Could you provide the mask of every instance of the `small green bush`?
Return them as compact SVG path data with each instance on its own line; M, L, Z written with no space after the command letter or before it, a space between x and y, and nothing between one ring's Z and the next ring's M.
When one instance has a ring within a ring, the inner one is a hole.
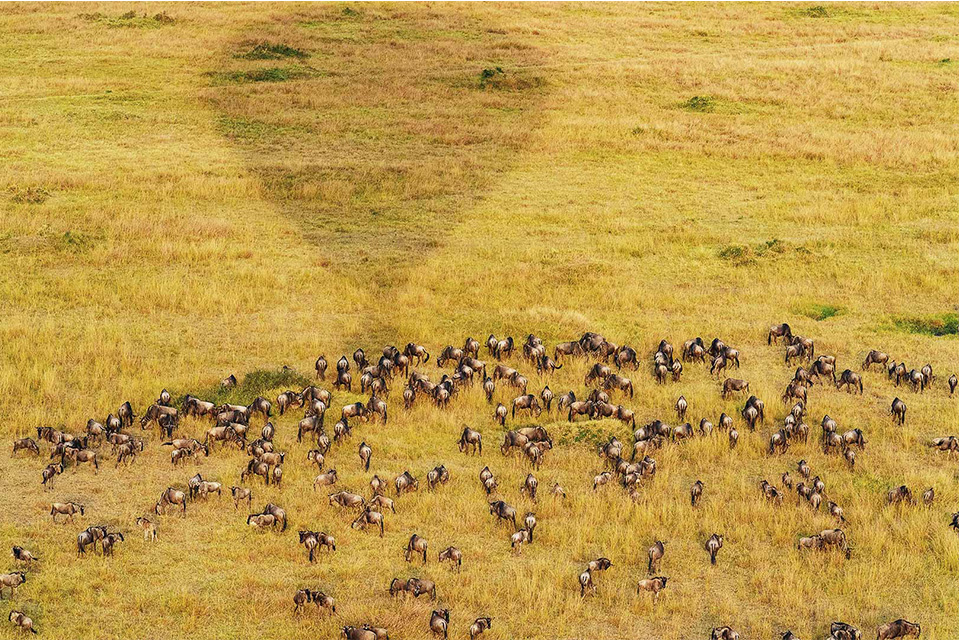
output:
M894 317L893 322L894 327L902 332L935 336L958 336L958 313L951 312L942 314L922 317Z
M714 111L716 104L716 100L710 96L701 96L697 95L692 97L683 103L681 107L689 111L706 113Z
M272 59L293 58L304 59L310 55L301 50L281 43L275 44L264 42L256 44L251 50L236 56L240 58L251 59Z

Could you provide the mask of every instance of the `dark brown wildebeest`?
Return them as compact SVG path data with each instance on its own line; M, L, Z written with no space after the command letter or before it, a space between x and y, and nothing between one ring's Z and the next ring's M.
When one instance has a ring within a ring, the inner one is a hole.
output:
M729 395L735 392L749 391L749 382L739 379L728 378L723 382L721 397L725 398Z
M896 396L892 403L890 412L894 420L900 425L904 425L907 408L905 403Z
M861 639L861 634L860 630L853 626L843 622L833 622L830 629L831 639L852 641Z
M833 546L844 552L845 556L849 559L851 555L851 549L849 548L845 534L842 529L837 528L821 531L819 534L825 545Z
M185 517L187 497L185 493L170 487L165 490L161 495L155 506L155 512L158 516L163 514L167 506L175 506L179 505L181 509L181 516Z
M20 450L24 450L35 454L40 455L39 445L31 438L27 437L26 438L16 439L13 443L13 453L15 454Z
M786 323L771 326L768 332L768 345L772 344L778 339L783 338L785 342L789 343L793 337L790 326Z
M788 438L783 428L770 436L768 454L773 456L778 450L781 454L786 452L789 446Z
M489 617L478 617L469 628L469 635L471 640L479 638L486 630L490 628L492 619Z
M462 565L462 553L459 548L451 546L438 553L438 562L450 561L456 565L458 573Z
M854 429L846 432L841 436L844 446L857 445L859 449L864 450L866 443L862 430L859 428Z
M508 414L508 410L502 403L498 403L495 409L494 415L494 419L502 426L504 426Z
M717 554L723 545L723 536L715 533L710 536L710 537L705 544L705 549L710 555L710 560L712 565L716 565L716 558Z
M517 410L531 410L537 417L543 412L535 395L530 394L526 394L515 398L512 403L512 410L511 415L515 418Z
M913 503L914 501L912 494L908 487L904 484L889 491L887 495L887 505L902 503Z
M404 557L407 562L410 562L414 556L422 556L424 565L427 561L427 556L428 544L427 540L415 533L410 538L404 552Z
M35 561L40 560L29 551L20 546L16 545L12 547L12 555L15 560L22 563L30 564Z
M846 391L850 393L851 389L855 391L859 388L860 393L863 394L863 385L860 375L848 369L843 371L836 385L837 390L846 385Z
M427 477L428 489L432 490L436 488L437 485L445 485L449 480L449 473L444 465L439 465L428 472Z
M490 514L497 517L497 523L504 521L511 521L513 524L515 529L519 529L516 520L516 510L502 500L500 500L489 503Z
M52 481L55 476L63 473L64 468L61 462L54 464L48 464L42 471L42 484L49 489L52 485Z
M886 365L889 360L889 355L883 352L876 350L870 350L866 356L861 366L861 369L865 370L869 369L871 365L876 364L881 365L881 368Z
M657 540L648 550L648 573L653 574L659 571L661 561L664 555L664 542Z
M409 471L405 471L395 478L394 484L396 493L398 496L402 493L416 492L419 488L418 480L409 473Z
M690 492L691 498L691 506L696 507L699 503L701 499L704 485L703 485L702 481L698 480L692 485Z
M807 403L807 390L804 385L796 381L791 381L787 386L781 398L782 402L785 404L789 402L793 399L797 399L801 401L805 404Z
M435 635L444 639L448 639L448 629L450 617L449 611L447 608L442 610L434 610L431 614L429 625L430 628Z
M710 639L714 639L732 641L738 641L740 637L739 633L734 630L729 626L714 627L711 631Z
M521 495L525 494L529 494L532 501L536 502L536 496L538 485L538 479L531 473L529 473L520 486L520 491Z
M565 343L560 343L555 346L554 360L558 362L560 361L560 356L581 356L584 354L584 350L579 342L563 342Z
M603 381L612 374L612 370L607 366L600 363L595 363L584 377L584 385L588 386L595 381Z
M949 391L949 395L953 396L954 393L958 386L958 378L956 374L952 374L948 379Z
M614 355L614 363L619 370L626 364L632 364L634 371L638 370L640 365L636 351L632 348L624 345L620 347Z
M381 539L384 535L384 519L382 513L373 509L371 506L367 506L351 524L351 528L365 530L368 525L373 525L379 528Z
M468 447L472 447L472 453L482 455L482 437L480 432L474 430L467 426L464 426L461 436L458 442L458 447L461 452L466 453Z
M921 632L921 625L910 622L904 619L898 619L892 622L884 624L878 627L877 632L877 639L902 639L907 637L914 636L919 639Z
M38 634L34 626L32 619L23 612L18 610L12 610L9 615L9 621L21 630L28 631L35 635Z
M730 449L734 449L738 443L739 433L736 429L730 429L728 438L729 444Z

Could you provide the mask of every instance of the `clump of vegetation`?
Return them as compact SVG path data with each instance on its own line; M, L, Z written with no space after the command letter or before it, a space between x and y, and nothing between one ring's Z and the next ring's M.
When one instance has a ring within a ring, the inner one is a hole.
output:
M896 329L903 332L936 336L958 336L958 313L950 312L937 315L910 317L897 317L893 318L893 324Z
M272 59L293 58L304 59L310 56L308 53L296 48L280 43L273 43L261 42L245 53L239 54L235 57L247 59Z
M822 18L829 17L829 12L824 6L820 5L810 7L806 8L800 10L801 15L808 17L817 18Z
M810 254L809 250L801 245L792 247L780 239L775 238L753 245L728 245L721 248L717 254L719 258L730 261L737 265L754 263L757 259L766 257L775 258L790 253Z
M42 204L50 197L51 193L44 188L33 186L24 188L12 186L7 190L11 195L11 199L14 203L23 204Z
M489 83L495 78L505 74L501 67L497 67L493 68L484 68L480 74L480 83L481 87L485 87Z
M161 12L149 17L146 13L138 14L134 11L129 11L116 17L112 17L100 12L78 14L78 18L91 22L96 22L104 24L110 27L137 27L146 28L176 24L176 19L165 12Z
M841 314L844 311L842 307L831 304L813 303L799 307L794 310L798 314L819 322Z
M76 231L68 230L61 235L55 238L55 245L60 250L78 254L83 253L90 249L95 243L96 239L88 234Z
M221 72L215 72L210 75L224 82L242 84L247 83L270 82L283 82L307 76L308 74L305 70L287 67L272 67L245 71Z
M218 404L227 403L247 403L258 396L265 395L272 390L293 389L299 390L311 384L311 379L292 368L285 366L279 369L259 369L249 372L243 376L236 387L228 388L217 385L198 392L192 392L193 395ZM171 393L177 405L181 405L186 397L185 393Z
M701 96L697 95L690 98L681 105L683 109L690 111L706 113L715 111L716 105L716 99L710 96Z

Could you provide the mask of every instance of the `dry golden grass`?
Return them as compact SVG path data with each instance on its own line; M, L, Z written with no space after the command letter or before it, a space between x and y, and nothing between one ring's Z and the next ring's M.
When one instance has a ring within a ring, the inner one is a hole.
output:
M659 474L636 506L615 486L591 493L596 440L629 432L613 421L571 425L555 414L541 419L559 442L538 475L542 492L557 479L571 494L567 504L539 501L537 541L514 558L506 528L494 527L475 476L484 463L500 477L503 497L522 512L535 507L517 492L529 466L496 450L501 434L478 390L466 392L444 414L424 405L406 413L394 388L389 426L364 425L329 457L347 489L367 490L355 449L362 439L374 447L373 471L390 480L406 468L420 478L441 461L452 471L448 488L401 498L383 539L348 529L350 519L309 490L312 478L290 414L278 420L278 446L289 453L283 490L253 485L256 509L273 500L289 510L292 532L253 534L227 498L189 506L188 518L162 517L157 545L137 540L133 520L150 510L160 492L195 473L233 485L246 457L228 451L174 470L154 431L146 451L130 469L68 470L49 492L39 486L40 460L0 455L0 544L23 544L42 558L10 606L26 611L44 637L334 637L342 625L376 621L396 638L428 636L429 603L391 601L386 588L392 576L434 578L456 638L482 613L495 617L488 638L701 637L727 623L747 638L768 638L789 628L802 637L827 636L830 620L847 620L872 637L877 625L901 617L922 623L925 637L949 638L958 634L958 537L946 526L958 503L957 463L922 446L931 437L957 433L957 405L944 388L958 361L957 8L954 4L739 5L443 4L124 5L8 4L0 15L0 353L0 432L7 442L47 423L76 431L130 399L140 412L163 386L180 393L208 390L226 374L290 366L309 375L315 358L417 340L432 351L472 336L538 333L549 345L594 330L639 349L645 361L635 380L638 422L671 418L676 397L685 394L693 421L737 412L743 401L723 401L707 372L689 364L682 383L657 387L645 363L659 339L721 336L743 354L741 375L766 402L772 419L731 453L720 436L658 451ZM870 440L853 473L811 443L776 458L765 455L766 439L786 412L777 399L792 371L764 340L766 326L783 320L852 369L874 347L916 368L931 362L939 380L922 396L896 389L878 372L866 374L863 398L816 387L809 400L813 426L827 413ZM797 554L795 538L832 526L792 496L776 511L758 498L758 480L774 480L805 457L847 514L853 559ZM113 558L75 558L75 534L99 522L131 534ZM646 549L657 537L669 541L662 571L671 579L657 606L633 593L646 568ZM292 616L292 592L308 585L337 597L339 617ZM294 533L303 526L335 534L339 550L310 567ZM588 560L601 554L614 559L595 596L580 600L575 579ZM887 488L937 489L933 507L883 508ZM50 526L52 500L81 500L89 510L75 525ZM952 334L910 333L896 320L953 316ZM464 457L454 446L463 422L483 431L484 457ZM414 531L431 542L428 566L406 565L400 549ZM582 361L548 379L553 391L582 390ZM454 543L466 553L461 575L437 566L435 553ZM283 44L308 56L247 57L258 43ZM726 536L718 567L710 567L702 542L715 530ZM897 429L886 415L894 394L909 403L907 425ZM697 477L707 484L703 505L692 512L686 492ZM181 432L199 436L205 425L185 420ZM537 391L547 381L520 364ZM337 393L335 407L361 396Z

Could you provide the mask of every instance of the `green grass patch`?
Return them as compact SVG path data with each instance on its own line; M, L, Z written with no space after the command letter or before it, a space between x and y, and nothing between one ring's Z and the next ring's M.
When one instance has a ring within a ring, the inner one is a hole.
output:
M102 237L93 236L79 231L68 230L61 235L54 238L54 245L60 251L78 254L87 252L94 247L94 246Z
M523 73L512 72L508 73L500 67L494 67L492 68L483 68L479 74L479 85L481 89L487 89L507 91L519 91L538 88L544 84L543 78L539 76L527 75Z
M816 5L809 7L803 8L798 11L799 14L806 17L817 18L825 18L830 16L830 13L827 8L821 5Z
M937 315L907 317L903 316L892 318L893 326L899 331L915 334L923 334L933 336L958 336L958 313L950 312Z
M292 389L298 391L311 384L311 379L294 369L287 367L283 367L275 370L265 369L254 370L238 378L238 385L233 388L222 388L219 383L199 391L189 392L195 397L218 404L226 403L235 404L245 404L249 403L258 396L265 395L273 390ZM180 406L188 394L170 391L176 405Z
M308 53L302 50L280 43L275 43L261 42L252 47L250 50L236 55L235 57L247 59L258 60L293 58L304 59L310 56Z
M267 82L277 83L307 77L311 75L307 70L294 67L271 67L246 71L214 72L210 74L217 82L239 84Z
M812 303L803 305L794 309L794 312L798 314L819 322L839 315L843 313L843 308L837 305L817 303Z
M709 113L715 111L717 104L717 100L711 96L701 96L697 95L690 98L681 104L681 108L691 112Z
M134 11L130 11L114 17L99 12L78 14L79 18L86 21L98 23L113 28L153 28L175 24L177 20L163 11L148 17L147 13L138 14Z
M44 188L34 186L22 188L24 187L11 186L8 189L12 202L19 204L42 204L50 197L51 192Z
M811 254L810 250L801 245L791 245L779 239L774 238L754 245L727 245L719 249L717 253L718 258L732 262L736 265L754 264L758 259L775 259L781 256L792 254L802 254L807 255Z

